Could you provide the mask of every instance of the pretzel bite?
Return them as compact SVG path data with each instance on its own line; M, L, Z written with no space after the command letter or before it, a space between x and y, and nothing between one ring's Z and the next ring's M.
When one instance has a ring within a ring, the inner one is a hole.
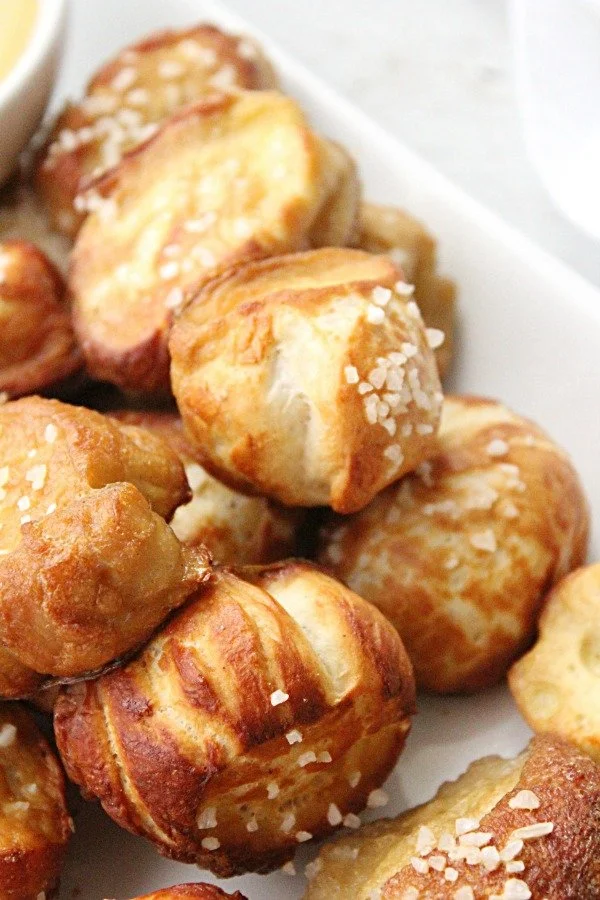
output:
M199 25L186 30L160 32L124 49L119 55L105 64L89 83L84 98L78 103L68 104L58 117L36 167L37 186L46 202L56 228L74 238L85 215L79 195L92 181L119 163L125 153L133 149L153 134L159 124L181 108L219 90L277 88L277 79L271 66L256 43L248 38L229 35L212 26Z
M162 854L228 876L248 871L266 872L292 858L298 845L353 820L394 766L406 737L414 707L414 685L411 669L398 635L376 609L306 562L288 561L267 568L214 569L207 583L133 661L117 672L63 689L55 707L55 734L68 773L88 797L98 797L107 813L121 826L154 842Z
M415 287L414 298L418 305L426 325L441 331L446 335L443 344L436 349L436 358L441 378L445 376L451 363L454 351L454 336L456 312L456 289L453 282L438 275L436 269L436 242L419 221L398 208L366 202L361 205L359 231L356 246L373 253L385 253L401 266L407 278Z
M318 558L351 588L378 606L398 629L410 655L420 686L435 692L478 691L498 681L532 639L542 602L549 587L585 559L588 530L588 509L578 477L568 457L538 427L494 401L458 396L445 398L437 452L413 474L377 497L365 510L350 519L334 519L325 530Z
M275 92L246 92L235 95L217 94L175 115L142 147L126 156L119 165L96 183L91 196L106 195L81 230L72 257L70 284L74 299L75 323L89 367L93 375L126 388L150 391L169 388L167 334L174 314L208 277L222 269L247 260L305 248L320 237L347 241L342 222L351 227L338 162L333 169L332 146L312 133L297 103Z
M305 895L305 900L368 900L376 896L382 900L532 900L595 900L600 894L600 768L569 744L555 737L537 737L516 759L508 760L493 756L475 761L457 781L444 783L433 800L394 819L381 820L323 848L315 868L316 874Z
M180 417L166 412L137 412L125 410L111 414L118 422L134 424L149 430L165 439L182 460L192 492L192 501L177 508L170 524L176 536L185 544L193 546L204 545L209 549L213 558L219 563L244 565L266 563L282 559L293 554L296 547L296 535L303 515L300 511L282 507L262 497L251 497L232 490L210 475L200 464L198 453L186 438Z
M81 354L77 346L72 328L69 309L65 301L65 287L62 277L45 255L34 246L23 241L0 242L0 391L15 396L42 390L74 373L82 364Z
M378 491L415 467L431 449L438 423L442 397L433 354L417 306L403 296L405 285L400 271L387 258L347 249L325 249L247 264L208 284L178 318L171 335L173 390L188 433L213 473L244 491L257 491L289 505L309 506L328 505L343 513L361 509Z
M580 569L561 581L548 597L539 622L539 637L532 650L514 664L509 673L509 687L521 712L535 732L553 732L570 740L600 762L600 708L597 701L600 688L600 564L595 564Z
M17 705L0 703L0 896L5 900L40 900L57 885L67 844L73 828L66 806L64 779L59 765L46 741L36 727L31 715Z
M193 590L202 574L202 552L185 551L163 519L189 496L185 474L179 459L162 439L134 426L120 426L95 412L34 396L0 406L0 641L8 659L0 680L6 688L16 674L14 689L3 694L20 694L24 672L7 664L13 655L19 664L39 673L67 677L96 669L135 647Z
M134 898L134 900L228 900L247 900L244 895L237 891L233 894L226 893L219 888L215 886L202 883L191 883L178 885L160 890L142 897Z

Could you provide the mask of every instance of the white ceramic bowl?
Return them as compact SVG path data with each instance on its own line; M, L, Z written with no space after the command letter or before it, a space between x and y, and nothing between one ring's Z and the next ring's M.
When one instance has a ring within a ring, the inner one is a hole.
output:
M54 82L62 50L66 21L68 0L39 0L39 7L32 34L25 49L7 76L0 83L0 185L13 169L20 153L37 127L46 107Z

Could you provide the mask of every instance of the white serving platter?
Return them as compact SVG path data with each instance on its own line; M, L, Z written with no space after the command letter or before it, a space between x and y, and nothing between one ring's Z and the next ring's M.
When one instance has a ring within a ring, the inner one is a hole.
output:
M537 421L571 452L588 492L596 523L600 520L600 293L572 271L541 251L447 182L443 177L303 68L286 57L266 37L210 0L74 0L65 62L57 91L56 102L78 94L94 68L126 43L158 28L182 26L202 19L239 32L255 33L279 69L285 89L302 103L317 128L347 145L359 162L367 196L373 199L401 205L423 219L439 238L443 269L460 285L461 326L458 359L452 389L496 397ZM392 799L384 814L395 814L430 797L442 781L458 776L472 759L492 752L510 756L522 748L530 735L504 686L474 698L423 699L405 752L386 786ZM277 872L267 876L248 876L220 882L196 868L164 860L145 842L117 828L97 806L73 797L76 831L62 883L60 899L130 898L174 883L205 880L245 894L252 900L293 900L302 896L306 883L302 873L294 878ZM297 867L300 874L317 849L305 846L298 852ZM597 558L597 536L592 541L591 558Z

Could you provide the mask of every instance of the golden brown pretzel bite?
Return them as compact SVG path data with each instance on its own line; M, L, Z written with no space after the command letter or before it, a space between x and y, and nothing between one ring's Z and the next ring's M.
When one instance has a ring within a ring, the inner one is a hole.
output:
M207 547L217 563L242 565L267 563L285 558L294 554L297 531L302 519L302 511L282 507L263 497L251 497L232 490L210 475L200 464L199 455L185 435L180 417L172 413L123 411L110 414L120 422L137 425L163 437L182 460L192 492L192 500L176 509L170 524L175 534L183 543L193 546L201 544Z
M509 673L509 685L519 709L531 727L538 732L552 732L572 741L600 763L600 708L597 700L600 690L600 564L597 563L580 569L562 580L549 595L539 621L539 636L535 645L528 653L515 663Z
M191 883L178 885L136 898L133 900L228 900L247 900L244 895L236 891L234 894L226 893L219 888L215 886L203 883Z
M351 518L332 520L323 538L319 559L359 594L377 605L399 630L414 665L418 683L428 690L447 692L479 690L496 682L532 639L544 596L552 584L585 559L588 530L588 509L581 485L569 458L538 427L494 401L456 395L445 399L437 451L418 471L379 495L366 509Z
M65 285L59 272L41 251L26 241L0 241L0 392L5 392L10 396L17 396L42 390L69 376L82 366L82 357L76 342L71 323L70 311L65 301Z
M302 249L323 237L345 243L353 226L353 205L347 201L345 185L349 173L340 173L340 160L332 155L332 147L311 132L298 105L276 92L243 92L236 95L216 95L182 111L167 122L148 143L128 155L94 187L94 196L107 195L81 229L73 254L69 284L73 294L75 325L91 374L126 388L149 391L169 390L167 339L173 316L210 276L222 269L251 259Z
M346 513L361 508L382 488L416 466L430 450L437 427L442 398L433 354L417 306L403 295L402 273L386 258L348 249L325 249L248 264L212 281L180 315L171 336L173 390L190 438L215 474L240 489L260 492L290 505L311 506L328 504Z
M426 325L443 331L445 335L444 343L435 351L441 378L445 376L453 358L456 309L456 289L453 282L438 275L436 271L436 242L421 223L405 211L392 207L366 202L361 205L359 231L355 246L373 253L386 253L402 268L408 281L415 285L414 298L418 305Z
M0 407L0 629L3 657L15 656L15 664L2 666L4 687L15 677L14 694L23 694L21 683L26 676L19 665L41 674L73 676L98 668L138 645L191 592L202 574L202 552L185 551L163 520L189 495L184 470L178 458L163 440L133 426L121 426L93 411L31 396Z
M0 707L0 895L3 900L38 900L56 887L66 849L73 827L66 807L64 778L60 767L46 741L36 727L30 714L16 704L2 703Z
M200 865L222 876L251 871L265 872L292 858L298 844L330 832L343 822L354 824L373 790L378 789L395 763L406 738L414 708L414 685L411 669L398 635L375 608L308 563L289 561L265 568L215 569L207 583L134 660L119 671L63 690L55 706L55 735L69 775L89 797L97 797L109 815L122 826L153 841L163 855Z
M431 801L392 820L381 820L323 848L305 900L369 900L375 896L384 900L548 900L597 900L600 894L600 768L569 744L553 737L535 738L521 755L509 761L493 756L477 760L457 781L445 783Z
M118 56L104 65L89 83L83 100L66 106L58 118L37 164L36 184L44 197L56 228L73 238L86 214L77 198L79 193L98 177L119 163L123 155L148 138L159 124L180 108L218 90L277 88L277 80L272 68L256 43L248 38L229 35L210 25L200 25L185 30L160 32L124 49Z

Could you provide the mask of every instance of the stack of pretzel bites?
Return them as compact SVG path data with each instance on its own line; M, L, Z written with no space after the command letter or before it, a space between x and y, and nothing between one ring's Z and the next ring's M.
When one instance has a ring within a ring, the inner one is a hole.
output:
M600 685L599 575L596 567L570 574L585 562L589 522L586 499L569 457L542 429L496 401L473 396L444 396L441 383L453 361L456 288L437 271L435 240L411 214L363 200L357 166L345 149L316 131L296 101L280 91L274 70L255 42L203 26L157 34L123 50L93 77L82 99L62 111L32 162L0 197L0 896L8 900L41 900L56 890L71 830L62 771L123 828L144 838L170 859L196 864L220 877L292 867L298 845L347 829L307 867L308 898L438 900L600 899L600 718L592 698ZM482 691L509 673L511 688L523 713L540 735L516 759L483 758L421 808L361 828L360 813L385 807L384 781L399 760L416 708L416 688L445 694ZM147 895L143 900L245 898L208 884L190 882ZM52 713L57 754L38 730L28 703Z

